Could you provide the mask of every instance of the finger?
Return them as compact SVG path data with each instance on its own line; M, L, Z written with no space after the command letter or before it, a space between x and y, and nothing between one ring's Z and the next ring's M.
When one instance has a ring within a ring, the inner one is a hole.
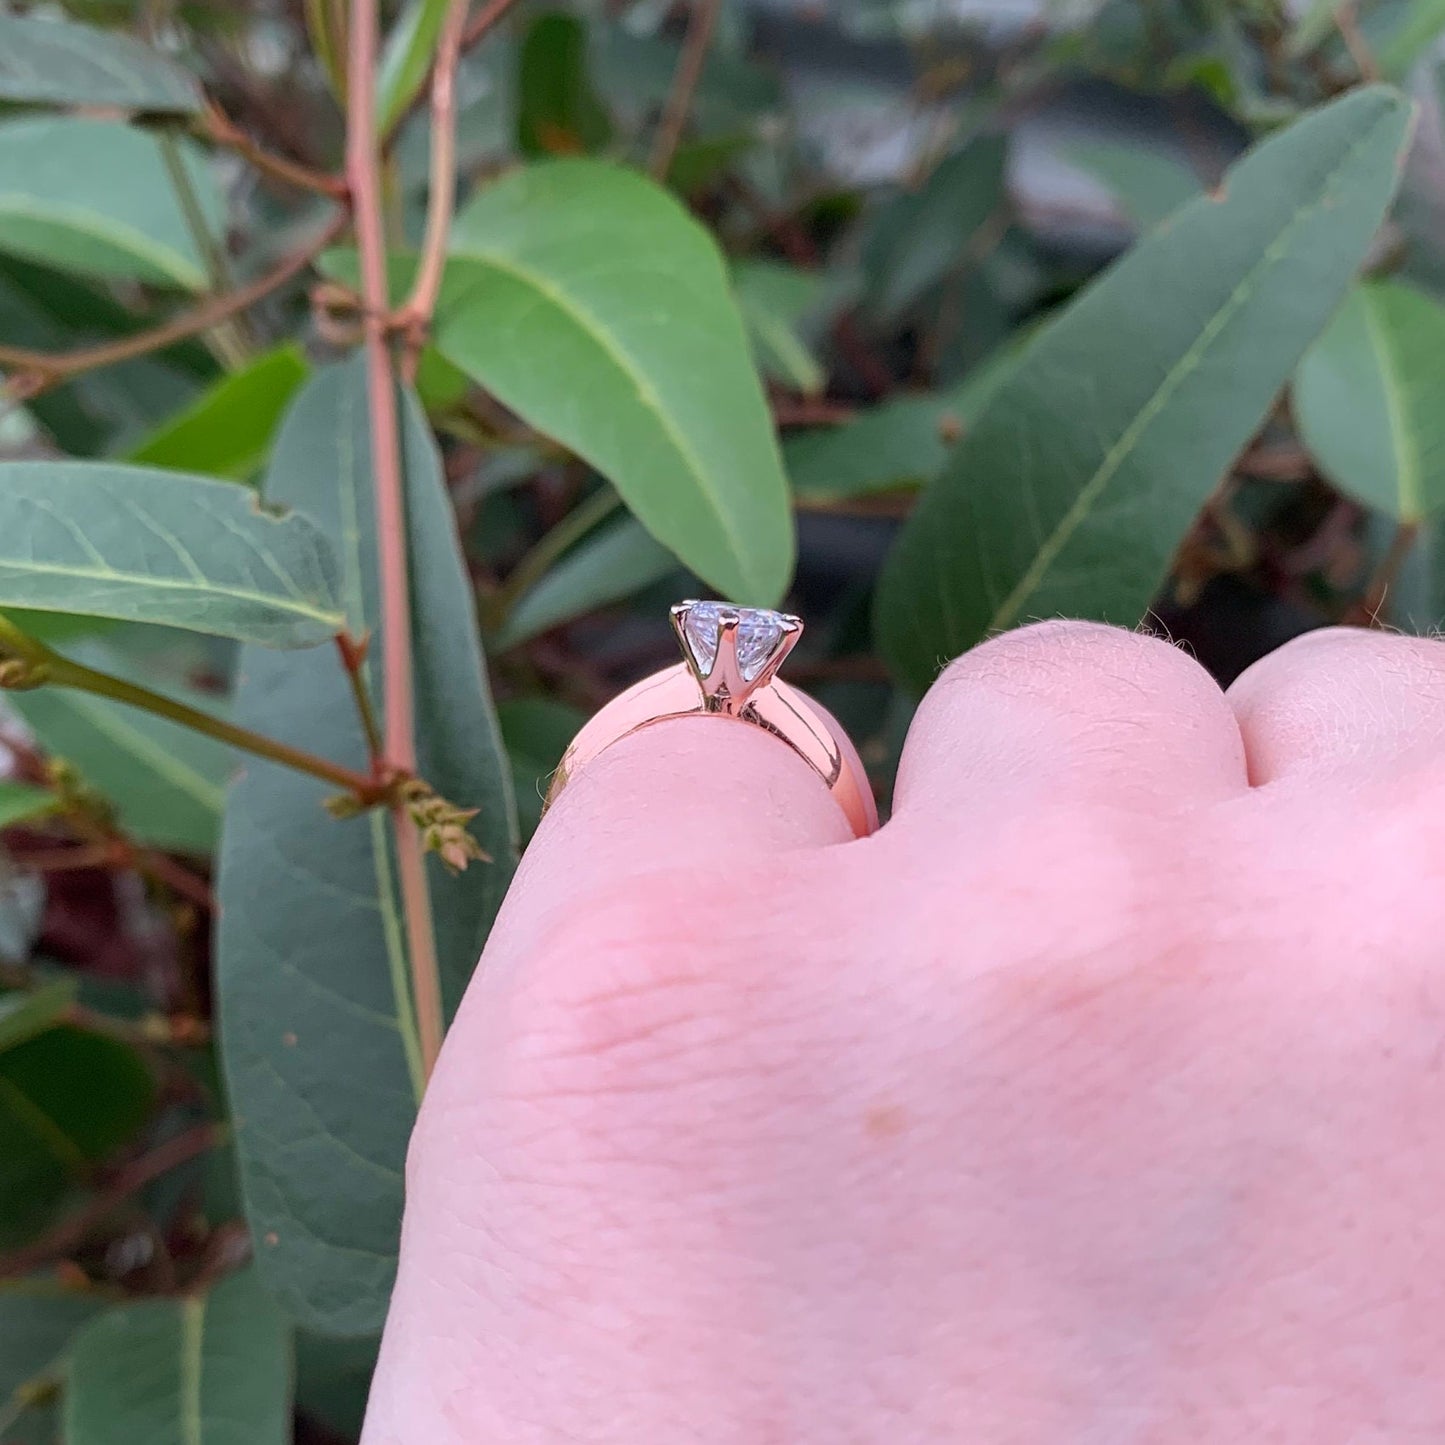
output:
M894 817L966 818L970 810L1003 801L1009 808L1037 798L1094 798L1144 805L1225 797L1244 792L1246 783L1242 744L1234 717L1217 685L1191 657L1163 640L1103 625L1078 622L1050 622L1023 628L988 641L953 662L919 706L900 765Z
M694 717L657 722L619 740L589 762L565 788L546 815L518 870L498 929L533 928L586 894L663 868L698 867L844 842L853 836L846 819L819 775L785 743L753 725L720 717Z
M1250 781L1257 785L1292 776L1399 768L1402 761L1437 758L1445 741L1445 645L1441 641L1352 628L1326 628L1303 635L1253 665L1229 688L1228 699L1238 718L1245 745Z

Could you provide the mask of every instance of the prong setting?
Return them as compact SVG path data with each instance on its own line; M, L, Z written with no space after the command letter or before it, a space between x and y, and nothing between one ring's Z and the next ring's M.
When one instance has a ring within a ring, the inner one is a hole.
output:
M742 713L751 695L768 685L802 633L802 621L795 616L769 610L737 607L722 602L687 600L670 609L673 625L686 661L701 690L704 710L735 715Z

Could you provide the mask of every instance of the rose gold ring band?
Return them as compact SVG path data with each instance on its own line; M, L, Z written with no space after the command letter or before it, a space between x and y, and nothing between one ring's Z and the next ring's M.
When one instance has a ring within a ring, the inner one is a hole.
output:
M604 706L575 736L554 775L546 799L548 807L589 762L619 739L664 719L702 715L761 728L792 748L818 775L841 808L855 836L866 836L878 827L876 804L860 757L834 718L824 709L774 675L803 628L799 620L788 615L709 602L685 602L672 609L672 617L686 661L644 679Z

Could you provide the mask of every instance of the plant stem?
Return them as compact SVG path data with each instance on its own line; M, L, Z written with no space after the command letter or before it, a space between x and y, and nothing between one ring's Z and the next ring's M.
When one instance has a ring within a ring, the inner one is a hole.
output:
M413 381L440 293L455 202L456 180L456 76L470 0L452 0L441 29L432 75L429 192L426 228L412 292L400 316L404 346L402 369L407 381Z
M649 163L649 172L659 181L665 180L681 137L705 63L712 35L721 6L721 0L698 0L687 30L672 86L659 122Z
M11 381L11 390L27 400L70 377L157 351L196 335L249 308L299 275L346 227L349 213L344 209L337 212L322 231L284 258L273 270L238 290L216 297L149 330L92 347L56 353L0 345L0 366L18 374Z
M54 1259L63 1257L85 1241L91 1230L140 1189L184 1163L217 1147L226 1134L223 1126L207 1123L195 1127L164 1142L120 1171L109 1188L93 1198L37 1240L0 1258L0 1278L26 1274Z
M378 147L375 132L375 77L378 47L377 0L351 0L347 92L347 174L353 202L360 263L381 594L384 736L388 766L409 775L416 772L410 606L405 499L400 456L397 392L388 342L389 310ZM443 1027L438 961L420 837L404 804L391 809L423 1070L429 1077L440 1049Z
M211 292L226 295L234 291L234 281L224 247L212 233L185 161L178 137L170 127L159 131L159 146L162 158L188 230L204 262ZM223 365L233 369L245 364L249 350L236 320L228 319L212 329L210 338L218 358Z
M0 656L17 659L33 671L37 684L67 687L120 701L213 737L229 745L326 781L355 795L363 804L372 805L386 799L388 785L351 769L205 713L146 688L67 659L14 626L9 620L0 616Z
M610 487L604 487L575 508L540 538L511 571L503 585L490 600L494 626L500 626L523 595L544 576L561 556L621 505L620 495Z
M335 640L338 652L349 679L354 699L366 739L373 771L379 778L385 772L384 741L377 721L364 674L364 667L367 650L367 640L358 642L345 632L337 634Z
M347 186L343 179L320 172L268 151L237 126L212 102L208 106L205 118L198 124L198 134L215 144L235 152L264 174L286 185L341 200L347 196Z
M1379 82L1382 78L1378 64L1359 26L1354 0L1345 0L1334 11L1335 24L1362 80L1369 82Z

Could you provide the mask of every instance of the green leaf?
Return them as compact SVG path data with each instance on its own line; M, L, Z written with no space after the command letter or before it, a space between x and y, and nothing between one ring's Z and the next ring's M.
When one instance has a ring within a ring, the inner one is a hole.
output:
M837 426L792 434L784 444L784 462L796 494L809 499L843 500L902 487L919 486L932 481L945 464L949 440L962 434L963 418L949 396L912 396L886 401Z
M64 1410L65 1445L289 1445L291 1434L292 1349L288 1322L250 1269L216 1284L207 1294L139 1301L116 1307L83 1326L72 1343Z
M792 574L794 540L787 490L767 408L715 243L671 196L639 175L595 162L576 160L540 164L512 174L484 191L458 217L437 339L439 349L532 425L575 451L611 481L643 525L716 589L740 602L763 605L778 602Z
M1072 145L1066 153L1067 159L1099 180L1116 198L1129 220L1142 229L1150 229L1200 193L1201 187L1197 177L1189 167L1161 152L1144 146L1101 142Z
M199 88L191 76L129 36L59 21L0 14L0 100L18 103L118 107L134 111L184 114L197 112L203 107Z
M1387 40L1377 48L1377 60L1381 74L1388 79L1402 82L1415 63L1445 30L1445 0L1412 0L1399 25L1395 27Z
M355 1441L360 1435L380 1341L376 1336L338 1337L301 1332L296 1337L297 1409L305 1417L322 1425L340 1441Z
M402 1163L421 1088L420 1059L389 821L380 811L339 823L323 813L324 784L263 762L249 761L227 804L219 873L218 971L223 1052L249 1218L266 1278L289 1312L306 1327L330 1333L365 1333L380 1329L394 1273L402 1195ZM449 1012L460 998L511 875L516 845L509 781L475 630L474 605L434 444L415 398L407 395L402 410L409 516L420 773L452 803L481 810L471 829L494 860L453 879L433 857L429 877L444 995ZM317 372L297 399L278 439L267 487L271 498L307 508L341 548L348 612L373 635L366 679L379 715L382 658L364 366L359 360ZM360 769L368 760L349 688L341 668L252 649L242 656L237 719Z
M0 779L0 829L43 816L54 809L56 802L55 795L44 789L5 779Z
M821 275L776 261L753 260L739 263L733 267L733 284L758 367L766 377L808 395L820 393L827 375L801 333L811 313L819 307L826 289Z
M524 154L534 156L591 153L604 149L611 137L611 125L605 108L593 89L587 71L587 28L579 18L561 10L541 14L529 27L518 56L517 143Z
M1004 138L984 135L941 161L919 190L899 194L876 218L863 254L866 306L880 319L892 322L965 261L970 243L1004 203L1007 150Z
M1301 438L1327 478L1356 499L1403 522L1417 523L1445 506L1445 307L1408 285L1382 281L1358 286L1300 364L1293 390L1294 411Z
M128 1044L61 1024L0 1053L0 1246L20 1243L45 1225L73 1186L88 1176L91 1169L130 1139L151 1112L155 1086L148 1067Z
M0 993L0 1053L52 1028L63 1020L76 998L77 984L76 979L65 977L29 990L17 990Z
M498 715L503 738L511 761L515 795L524 838L530 838L540 820L545 796L552 777L568 745L586 721L586 716L575 708L548 698L522 698L506 700L498 705Z
M0 1439L11 1445L54 1445L59 1435L53 1398L44 1398L44 1387L63 1380L70 1343L77 1330L111 1304L104 1294L83 1292L46 1280L19 1279L0 1282Z
M210 854L219 835L226 780L234 765L230 750L215 739L171 721L112 700L70 688L42 688L9 694L9 699L48 752L73 764L86 781L112 803L125 830L144 844L169 850ZM215 716L224 712L224 701L211 694L158 681L117 649L92 639L62 648L67 656L84 665L131 680Z
M429 74L443 22L453 0L412 0L388 34L382 55L377 81L377 132L382 135L389 135L420 92Z
M129 461L243 481L249 479L265 462L274 433L287 406L310 370L299 346L289 342L255 359L241 370L224 377L179 416L171 420L129 453Z
M206 267L173 189L156 136L121 123L76 117L28 117L0 122L0 251L90 277L144 281L199 292L208 286ZM226 207L202 151L185 143L183 157L209 229L216 234L224 228Z
M878 405L837 426L794 433L784 444L784 459L796 495L823 500L844 500L884 491L929 484L944 467L949 445L964 434L1017 363L1021 348L1010 343L973 370L959 386L937 395L899 397Z
M1195 200L1147 237L1038 334L903 529L883 571L876 614L880 641L895 670L922 691L943 661L998 629L1062 613L1133 624L1150 605L1182 537L1233 458L1261 422L1292 368L1346 291L1390 202L1412 111L1398 92L1374 86L1354 92L1262 144L1231 170L1220 193Z
M493 644L500 651L508 650L554 627L638 592L679 570L678 560L631 518L625 518L580 542L516 603Z
M0 605L157 623L279 647L307 646L329 638L346 624L336 600L332 554L314 525L302 515L279 516L259 508L253 495L230 484L194 476L117 464L66 461L0 463Z

